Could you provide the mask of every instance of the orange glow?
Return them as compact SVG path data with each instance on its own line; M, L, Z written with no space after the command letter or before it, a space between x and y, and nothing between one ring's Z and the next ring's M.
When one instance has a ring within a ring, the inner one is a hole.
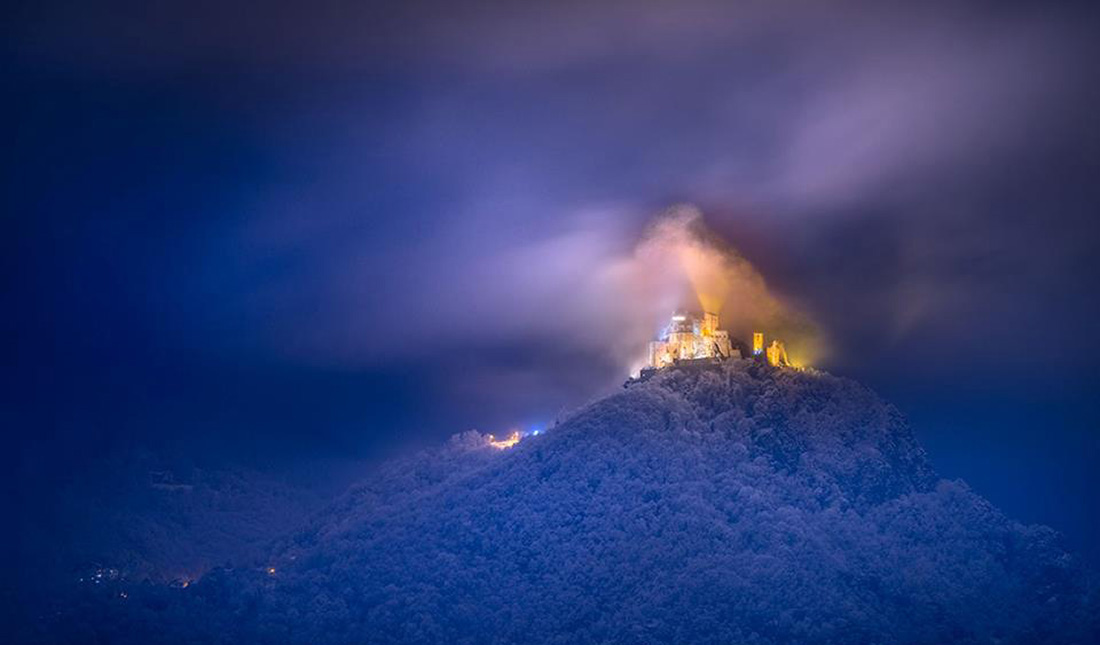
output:
M493 447L501 450L513 447L515 445L520 441L521 436L518 430L512 432L506 439L497 440L493 434L488 434L488 443Z
M719 253L705 246L684 244L677 249L680 262L703 311L721 313L724 297L731 287L728 270Z
M767 349L767 359L769 364L775 367L788 366L789 362L784 344L777 340L773 340L771 344Z

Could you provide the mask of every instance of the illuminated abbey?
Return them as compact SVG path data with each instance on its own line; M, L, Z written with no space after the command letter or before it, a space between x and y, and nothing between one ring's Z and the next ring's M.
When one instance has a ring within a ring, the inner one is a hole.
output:
M676 311L669 323L660 333L658 339L649 343L646 371L652 371L674 365L706 364L724 360L742 358L742 351L732 343L728 332L719 328L719 318L716 313L704 312L701 316L687 311ZM752 342L752 357L758 357L774 367L785 367L790 365L783 343L774 339L766 348L763 332L754 332Z
M740 358L740 351L732 349L729 333L718 328L718 314L704 313L700 318L688 312L676 312L660 334L659 339L649 343L647 363L649 367L658 369L682 360L711 359L728 359L735 350Z

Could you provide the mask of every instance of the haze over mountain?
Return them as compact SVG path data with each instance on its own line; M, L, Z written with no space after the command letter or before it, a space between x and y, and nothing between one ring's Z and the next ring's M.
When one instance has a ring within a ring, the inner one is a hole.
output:
M522 642L865 643L1087 643L1098 635L1096 592L1052 529L1015 523L959 481L940 480L900 414L860 384L820 372L773 369L746 359L700 369L673 368L581 408L544 434L527 437L510 449L496 450L485 435L467 431L439 449L392 461L311 520L306 528L276 542L264 566L234 566L213 571L186 588L112 580L67 598L33 632L39 637L125 642L480 643Z

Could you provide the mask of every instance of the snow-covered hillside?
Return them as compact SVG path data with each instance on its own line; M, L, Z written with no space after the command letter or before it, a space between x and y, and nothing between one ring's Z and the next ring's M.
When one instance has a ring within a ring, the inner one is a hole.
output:
M265 568L217 570L185 590L151 585L102 594L46 626L47 634L95 634L112 642L220 640L320 643L581 643L846 643L1089 642L1096 634L1095 607L1084 578L1051 530L1012 522L960 482L940 481L898 412L856 383L821 373L774 370L738 360L712 370L670 370L580 410L547 433L497 451L478 433L462 434L440 449L392 462L318 516L307 530L278 542Z

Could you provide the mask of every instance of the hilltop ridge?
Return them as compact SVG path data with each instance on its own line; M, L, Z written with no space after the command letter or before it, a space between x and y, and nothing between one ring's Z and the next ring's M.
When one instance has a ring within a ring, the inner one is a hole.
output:
M266 571L221 570L158 603L134 602L96 629L137 641L146 627L154 634L198 634L234 640L311 642L768 643L799 642L1087 642L1095 632L1094 608L1083 576L1050 529L1014 523L962 483L939 480L900 413L862 385L821 372L774 369L748 361L730 361L704 369L665 369L652 378L582 408L548 432L499 451L476 431L456 436L445 446L389 463L275 548Z

